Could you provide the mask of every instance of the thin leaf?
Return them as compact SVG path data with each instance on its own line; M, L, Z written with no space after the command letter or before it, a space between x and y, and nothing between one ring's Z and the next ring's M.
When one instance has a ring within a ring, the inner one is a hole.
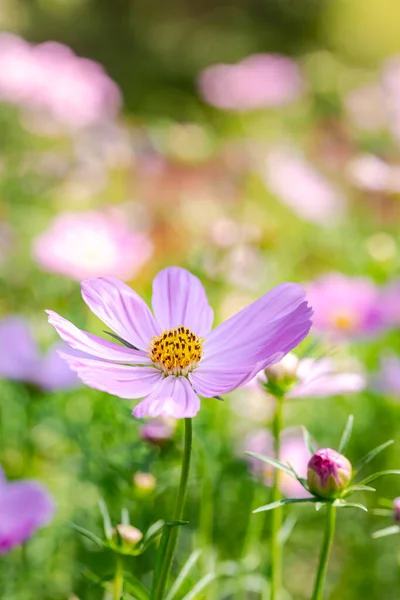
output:
M210 583L216 578L216 575L214 574L209 573L209 574L205 576L193 587L191 591L182 598L182 600L192 600Z
M354 419L353 415L349 415L347 422L342 435L341 438L338 449L338 452L342 454L344 453L349 443L351 436L353 427Z
M144 585L140 581L140 580L130 574L130 578L134 579L133 581L125 579L125 586L134 596L138 600L150 600L150 593Z
M373 533L371 537L375 539L382 537L383 537L400 533L400 526L396 525L389 527L377 531Z
M393 510L387 509L382 509L374 509L370 511L373 515L378 516L389 517L393 517Z
M292 469L283 463L276 459L271 457L262 455L257 453L249 452L245 452L247 455L260 460L267 463L276 468L284 472L294 478L297 478Z
M115 333L104 330L103 329L103 333L104 333L115 339L125 346L132 349L139 351L140 351L140 348L137 347L128 342L116 334Z
M392 469L388 469L390 470L384 470L373 474L360 481L360 485L366 485L379 478L386 475L400 475L400 470Z
M360 491L365 491L374 492L377 490L376 489L366 485L354 485L347 488L347 489L343 497L348 497L353 494Z
M394 443L394 440L390 440L380 445L369 452L364 456L358 464L355 471L355 474L359 472L362 468L372 460L381 452L389 446Z
M317 512L321 510L321 509L324 505L324 503L320 502L316 502L315 504L315 508Z
M170 589L165 599L166 600L173 600L173 599L183 583L189 574L191 570L197 561L201 553L201 550L195 550L190 556L182 568L176 579Z
M358 508L368 513L368 509L363 505L358 503L355 503L347 502L341 499L338 499L333 502L333 506L337 507L338 508Z
M129 525L130 523L129 513L127 509L125 508L123 508L121 512L121 524L125 525Z
M309 497L311 498L285 498L258 508L252 511L253 514L266 511L272 510L284 505L288 504L299 503L305 503L310 502L314 503L319 501L315 498Z
M290 536L296 524L297 520L296 516L292 514L289 514L284 523L280 529L278 535L278 539L282 547L286 543Z
M96 544L102 548L106 547L103 541L103 540L94 534L90 531L72 522L69 522L68 525L77 532L83 536L89 539Z
M310 455L313 455L316 451L316 449L313 444L311 436L309 432L306 427L302 426L302 432L305 445Z
M112 540L113 534L113 529L110 517L107 506L103 499L101 497L98 501L99 506L103 519L103 526L105 535L108 540Z

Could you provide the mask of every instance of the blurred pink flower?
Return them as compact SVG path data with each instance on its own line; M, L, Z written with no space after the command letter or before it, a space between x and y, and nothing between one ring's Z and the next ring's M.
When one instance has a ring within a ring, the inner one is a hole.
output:
M296 473L302 477L306 478L308 462L311 456L307 449L302 435L299 428L288 428L281 433L281 449L280 458L281 462L292 466ZM244 450L272 457L274 456L273 445L273 439L269 430L265 429L259 429L251 433L245 441ZM288 497L307 497L310 495L297 480L282 472L279 472L279 486L282 493ZM272 486L273 474L274 468L266 463L252 457L247 456L246 458L253 474L254 475L263 479L266 486Z
M379 392L400 397L400 357L394 354L390 354L381 357L380 364L380 371L372 377L372 387Z
M140 435L142 439L156 446L162 446L169 442L174 434L176 426L176 422L173 418L161 417L151 418L140 427Z
M299 152L289 147L277 147L269 152L264 162L261 166L260 173L266 186L274 195L291 209L297 216L310 222L325 226L329 226L338 222L343 216L346 211L346 207L344 198L327 179L305 160Z
M59 350L65 350L66 346L62 343L58 343L49 349L46 354L42 355L38 346L29 329L28 323L18 316L10 316L0 320L0 378L21 381L32 384L43 390L50 391L62 390L77 387L79 382L78 377L59 355ZM79 353L82 357L84 353Z
M2 33L0 37L0 99L22 106L28 110L41 113L58 123L74 128L85 127L104 120L113 119L119 112L121 105L121 97L119 89L106 73L101 65L91 60L78 57L68 47L56 42L47 42L35 46L12 34Z
M400 279L396 278L382 289L382 311L384 315L385 321L388 326L398 328L400 325Z
M381 129L387 126L387 113L385 105L385 99L384 92L381 86L376 83L372 83L361 86L351 91L344 99L345 107L353 123L359 128L367 131Z
M128 280L134 277L151 256L153 249L152 243L146 234L132 231L128 228L122 219L113 214L92 211L83 213L63 213L54 219L49 229L39 236L34 242L33 251L35 257L40 266L45 270L66 275L78 280L101 276L110 276Z
M400 56L394 56L385 62L382 69L381 78L383 96L385 101L386 112L388 116L388 124L389 128L398 141L400 140Z
M360 367L344 370L340 369L340 365L331 359L326 357L319 359L308 358L298 359L293 353L289 353L278 363L261 372L246 385L251 386L260 386L271 378L279 384L280 380L287 383L289 390L285 396L290 399L303 398L324 397L362 391L366 386L366 379Z
M199 78L199 86L200 92L205 101L218 108L239 111L276 107L285 105L298 99L304 91L305 85L299 68L295 61L288 57L277 54L254 54L235 64L217 64L204 69Z
M340 273L333 272L324 275L307 286L307 297L314 310L313 323L314 330L320 333L332 334L334 337L343 338L363 337L375 334L384 328L385 324L381 299L381 293L370 279L363 277L349 277Z
M37 481L33 480L7 481L0 466L0 555L11 551L14 547L25 542L34 535L38 529L48 524L52 518L55 510L54 500L46 488Z
M389 192L400 193L400 166L396 165L390 165L380 158L371 154L364 154L356 157L349 163L347 169L348 175L353 184L362 189L373 192Z

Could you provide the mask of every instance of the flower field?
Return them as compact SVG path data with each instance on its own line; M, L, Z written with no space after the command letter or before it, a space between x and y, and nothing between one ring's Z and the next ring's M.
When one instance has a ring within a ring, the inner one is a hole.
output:
M398 600L400 587L400 72L399 15L388 1L349 0L339 5L302 0L300 10L269 0L262 9L255 0L214 7L205 0L194 6L117 2L109 0L39 1L8 0L0 6L0 599L14 600Z

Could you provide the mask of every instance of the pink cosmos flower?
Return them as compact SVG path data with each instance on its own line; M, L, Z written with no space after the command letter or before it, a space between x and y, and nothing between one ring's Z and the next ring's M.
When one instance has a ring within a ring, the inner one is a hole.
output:
M307 475L307 466L311 455L307 449L302 435L298 428L288 428L281 433L281 452L279 457L282 462L291 466L300 476L305 478ZM244 446L244 450L268 456L274 457L273 444L273 439L269 430L265 429L260 429L251 433L246 440ZM310 495L299 482L282 472L279 472L279 486L282 493L288 497L308 497ZM271 466L253 457L246 456L247 461L254 476L262 478L266 486L272 486L274 468Z
M154 316L141 298L130 288L118 280L110 278L91 279L82 283L83 299L92 311L112 330L124 346L102 339L80 330L71 323L52 311L48 311L49 321L56 329L63 340L73 348L92 355L94 358L77 358L64 353L63 357L87 385L124 398L144 398L133 411L135 417L153 416L194 417L200 408L199 395L209 398L228 393L248 381L262 368L277 362L306 336L311 326L311 310L305 300L305 292L300 285L289 283L280 285L212 331L213 313L200 280L181 267L171 267L160 271L153 281L152 305Z
M64 213L56 217L48 230L39 236L34 242L33 251L35 257L42 268L48 271L66 275L78 280L102 275L113 276L126 280L135 276L140 269L149 259L153 250L152 243L145 234L132 231L128 228L124 221L116 215L92 211L83 213Z
M141 426L140 433L141 438L156 446L163 446L173 437L176 421L171 418L159 417L149 420Z
M254 54L235 64L216 64L205 69L201 74L199 80L199 86L200 92L206 102L218 108L239 111L244 111L281 106L297 100L303 94L305 86L299 67L291 58L277 54Z
M378 391L384 393L395 396L400 397L400 357L394 354L387 354L389 355L382 356L380 362L380 371L372 378L372 387Z
M268 153L265 160L260 169L260 173L266 186L274 195L291 209L299 217L313 223L325 226L329 226L338 222L346 212L346 206L344 198L327 179L305 160L299 152L292 148L278 147Z
M327 333L339 338L347 338L374 335L384 327L380 293L371 280L363 277L349 277L339 273L328 273L311 283L308 287L308 297L314 310L314 316L313 325L318 333Z
M319 359L308 358L298 359L293 353L289 353L278 363L258 374L249 384L253 382L258 385L271 378L279 382L286 382L289 390L285 397L290 399L303 398L324 397L362 391L366 386L366 379L360 369L349 371L342 371L334 361L327 357Z
M89 126L102 121L112 119L118 114L121 106L121 97L118 87L108 76L100 65L94 61L78 57L66 46L56 42L47 42L35 46L12 34L4 33L0 35L0 99L19 105L63 125L76 129Z
M396 278L383 288L382 293L382 309L386 323L390 327L400 327L400 279Z
M54 502L48 491L36 481L30 480L7 482L0 467L0 555L9 552L16 546L24 542L34 535L36 530L48 524L54 514Z
M65 349L63 344L58 344L49 349L46 354L42 355L35 340L32 336L27 323L21 318L17 316L9 316L0 321L0 378L21 381L32 384L43 390L50 391L62 390L76 387L79 382L77 376L59 356L59 351Z
M356 157L349 163L347 169L350 180L358 187L373 192L377 192L400 193L400 167L397 165L390 165L380 158L370 154L364 154Z

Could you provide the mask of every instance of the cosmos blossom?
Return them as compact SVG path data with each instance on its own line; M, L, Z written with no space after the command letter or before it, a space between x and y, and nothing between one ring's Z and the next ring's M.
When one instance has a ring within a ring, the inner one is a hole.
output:
M369 278L361 277L349 277L343 274L333 272L324 275L308 285L307 296L314 310L313 329L319 333L327 333L338 339L354 338L371 336L382 330L385 326L385 322L380 291Z
M117 277L125 280L133 278L152 255L153 247L152 242L146 234L130 229L121 217L105 211L88 211L81 213L62 213L55 218L48 229L35 239L33 247L33 253L38 263L44 270L62 274L80 280L101 275L108 275Z
M76 375L60 357L58 351L64 348L64 344L57 344L50 348L46 354L42 354L30 331L28 324L22 317L11 315L0 321L0 366L0 378L21 381L31 384L43 390L52 391L68 389L76 387L79 381ZM4 347L8 351L3 351Z
M284 383L288 390L284 397L289 399L323 397L362 391L366 386L366 379L360 368L348 370L341 370L334 360L328 357L317 359L309 357L298 359L293 353L289 353L277 364L259 373L248 385L258 385L271 379Z
M199 90L206 102L218 108L227 110L244 111L282 106L295 101L305 92L305 86L299 66L289 57L277 54L253 54L235 64L218 64L207 67L201 74L199 80Z
M0 467L0 555L9 552L16 546L24 542L34 535L36 530L48 524L54 514L54 502L48 491L38 482L31 480L26 480L11 482L7 482Z
M310 328L312 311L305 300L305 292L301 286L291 283L281 284L213 330L213 313L200 280L183 268L171 267L160 271L153 281L152 305L154 316L143 300L130 288L118 280L110 278L98 278L82 282L82 296L89 308L114 332L112 336L117 338L123 345L99 338L77 328L70 322L49 310L49 320L64 341L73 348L92 355L92 358L78 358L63 352L62 356L87 385L120 397L130 399L145 398L132 410L135 417L153 416L194 417L200 408L199 395L208 398L225 394L246 383L260 370L278 361L304 339Z

